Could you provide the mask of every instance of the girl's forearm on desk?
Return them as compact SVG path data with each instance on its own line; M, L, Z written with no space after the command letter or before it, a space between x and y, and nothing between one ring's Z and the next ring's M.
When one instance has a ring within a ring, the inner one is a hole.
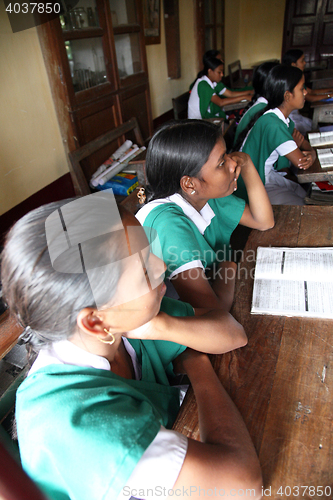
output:
M225 262L220 262L216 273L212 282L212 287L221 304L221 308L227 311L230 311L234 298L235 281L237 269L237 264L234 262L227 261Z
M181 354L181 363L191 382L198 408L200 437L201 443L189 439L188 452L182 469L175 486L175 488L189 481L195 484L200 484L203 488L220 487L226 489L252 488L256 490L254 498L261 498L261 492L262 480L259 462L252 442L243 420L237 409L218 379L208 358L200 353L192 353L190 349Z

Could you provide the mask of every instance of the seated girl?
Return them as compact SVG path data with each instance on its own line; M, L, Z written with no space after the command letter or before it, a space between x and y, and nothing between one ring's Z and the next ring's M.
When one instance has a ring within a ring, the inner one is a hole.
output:
M164 259L167 266L166 277L170 278L180 298L195 307L221 308L230 311L233 299L236 264L228 262L230 236L238 224L262 230L270 229L274 224L272 208L257 171L248 155L241 153L226 154L226 147L222 135L221 128L207 121L191 120L167 124L154 134L147 151L146 162L147 180L153 193L152 200L139 211L136 216L145 227L156 230L160 240ZM249 194L249 205L233 195L237 187L237 179L242 170ZM206 274L214 266L213 277Z
M254 72L252 84L254 89L253 103L252 104L242 117L236 129L234 141L235 146L238 142L238 138L245 130L248 131L248 127L251 122L255 117L257 113L259 113L264 110L267 106L268 101L265 97L264 92L264 84L266 79L269 72L278 63L272 62L265 62L256 68L255 72ZM241 146L243 141L241 141L240 146ZM242 138L244 139L247 134ZM235 149L240 149L236 147Z
M193 498L199 498L199 488L256 488L256 499L261 497L261 474L256 454L242 419L217 378L207 356L198 350L217 354L246 344L246 337L242 328L231 316L218 311L203 311L196 317L188 304L170 300L160 307L165 288L163 281L165 264L151 252L144 231L130 213L114 211L109 193L103 192L70 202L53 203L35 210L16 223L7 237L2 260L2 281L5 300L39 353L27 377L17 392L16 415L19 447L23 467L50 499L61 500L123 499L131 496L146 499L167 498L169 489L199 487ZM179 408L179 389L168 382L174 376L173 365L177 372L187 373L196 395L200 418L202 442L193 441L171 429Z
M296 109L301 109L304 105L306 91L304 87L304 77L302 72L297 68L277 64L270 72L265 83L265 94L268 101L267 110L256 122L247 137L241 151L248 153L256 167L264 184L270 200L272 204L303 205L306 192L298 183L293 181L275 169L279 157L284 156L297 168L306 169L312 165L316 158L316 153L310 145L299 132L294 133L294 123L289 118L290 113ZM245 179L240 179L237 195L246 200L248 196L247 189L244 183Z
M197 119L205 119L218 117L222 118L226 118L226 114L223 110L223 106L240 102L242 100L250 100L253 94L253 90L241 91L232 91L226 88L221 82L223 76L224 64L221 60L215 57L204 58L204 69L198 75L197 79L192 88L188 104L188 118Z
M284 55L281 62L286 65L295 67L299 68L303 73L306 65L304 53L301 49L289 49ZM294 122L297 129L304 135L308 132L312 130L312 120L300 114L299 110L293 110L290 115L290 117ZM333 88L325 88L313 90L313 89L306 87L307 93L304 99L309 102L315 102L329 98L333 97Z

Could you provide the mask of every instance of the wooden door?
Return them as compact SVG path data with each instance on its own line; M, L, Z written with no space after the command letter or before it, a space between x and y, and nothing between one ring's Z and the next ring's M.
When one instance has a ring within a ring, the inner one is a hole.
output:
M286 4L284 30L283 43L283 53L290 49L296 48L304 51L306 60L309 66L313 66L324 61L328 62L333 56L333 0L287 0Z

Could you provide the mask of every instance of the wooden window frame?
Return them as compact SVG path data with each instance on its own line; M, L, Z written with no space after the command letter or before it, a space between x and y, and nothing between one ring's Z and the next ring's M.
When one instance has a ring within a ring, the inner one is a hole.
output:
M213 29L213 45L210 49L215 49L221 51L222 56L224 60L224 27L225 9L225 5L224 0L200 0L196 0L195 7L196 42L197 48L198 72L202 67L202 59L205 52L205 32L206 28ZM213 23L205 24L205 2L212 2L213 11L212 14L213 19ZM222 10L222 17L221 22L217 22L217 17L216 15L217 11L216 2L221 1L222 5L221 12ZM220 27L222 34L221 46L219 46L219 42L217 40L217 31Z

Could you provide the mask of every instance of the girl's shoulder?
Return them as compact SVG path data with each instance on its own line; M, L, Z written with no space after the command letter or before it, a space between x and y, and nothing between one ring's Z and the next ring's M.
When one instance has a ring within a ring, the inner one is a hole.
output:
M136 217L143 226L152 226L153 223L172 220L177 217L184 215L183 210L175 203L171 201L167 198L161 199L154 200L148 203L137 212Z
M274 129L288 127L286 119L279 115L283 114L279 110L273 109L275 110L269 110L263 113L256 122L252 130L265 129L266 132L271 129L274 130Z

